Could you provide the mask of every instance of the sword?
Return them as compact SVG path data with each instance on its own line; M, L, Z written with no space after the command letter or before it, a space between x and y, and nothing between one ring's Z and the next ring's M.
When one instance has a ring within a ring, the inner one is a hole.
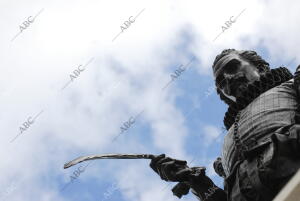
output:
M159 155L145 154L101 154L100 155L96 155L82 156L75 159L65 164L64 165L64 169L66 169L79 163L90 160L103 159L152 159L158 156ZM172 191L174 195L180 198L188 193L190 186L188 185L184 182L179 182L178 184L173 187Z
M82 156L75 159L65 164L64 165L64 169L66 169L79 163L90 160L103 159L152 159L158 156L150 154L105 154L103 155L96 155Z

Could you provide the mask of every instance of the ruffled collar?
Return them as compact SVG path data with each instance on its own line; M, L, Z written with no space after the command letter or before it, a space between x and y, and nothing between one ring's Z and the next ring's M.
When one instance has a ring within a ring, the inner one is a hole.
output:
M224 118L224 124L227 130L229 129L234 122L236 116L238 112L239 111L243 109L256 98L261 94L272 88L277 86L293 78L293 76L289 70L287 68L283 67L278 67L280 68L272 69L262 74L261 75L259 80L254 82L254 83L248 85L248 87L243 91L242 92L242 96L239 98L237 98L236 102L232 102L229 106Z

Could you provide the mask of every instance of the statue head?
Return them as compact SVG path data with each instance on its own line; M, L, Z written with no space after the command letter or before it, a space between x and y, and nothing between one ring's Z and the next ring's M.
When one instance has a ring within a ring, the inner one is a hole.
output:
M240 51L233 49L227 49L223 50L221 54L217 55L213 64L213 70L217 91L220 95L222 100L229 104L241 95L241 91L247 88L247 86L255 81L260 79L260 75L265 72L270 70L269 65L266 61L261 58L255 51Z

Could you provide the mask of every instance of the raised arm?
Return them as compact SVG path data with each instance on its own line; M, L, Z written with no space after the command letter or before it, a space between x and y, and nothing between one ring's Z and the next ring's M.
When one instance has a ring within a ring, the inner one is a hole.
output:
M175 195L180 198L183 195L189 194L188 193L191 188L192 193L201 201L227 201L227 196L224 190L216 186L210 178L205 175L205 167L193 167L191 168L187 166L187 162L185 161L174 159L167 157L163 154L151 160L150 166L162 179L166 181L179 182L172 190Z

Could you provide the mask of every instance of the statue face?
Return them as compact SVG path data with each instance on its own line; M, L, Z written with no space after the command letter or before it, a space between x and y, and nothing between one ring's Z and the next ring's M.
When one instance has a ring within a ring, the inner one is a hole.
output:
M225 56L219 60L215 66L214 76L215 76L218 90L219 89L229 98L235 101L238 96L240 95L242 90L246 88L248 84L252 83L260 78L260 75L258 70L255 66L244 59L236 53L232 53Z

